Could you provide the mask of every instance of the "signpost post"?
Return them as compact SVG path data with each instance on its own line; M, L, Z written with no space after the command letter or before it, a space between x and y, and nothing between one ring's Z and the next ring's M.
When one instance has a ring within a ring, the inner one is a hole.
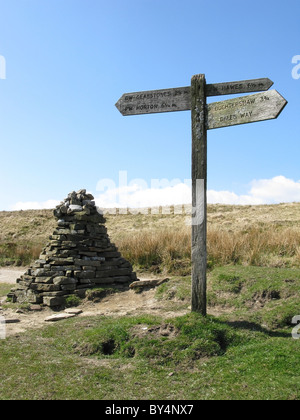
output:
M207 109L206 104L206 84L205 75L194 75L191 82L192 132L192 312L199 312L205 316L207 307L206 300L206 287L207 255L207 193L207 139L206 116Z
M191 86L178 88L130 93L124 94L115 105L123 116L168 112L191 110L192 122L192 264L192 311L200 313L205 316L207 312L206 289L207 249L207 130L224 127L261 121L277 118L288 102L275 90L267 91L274 84L268 78L215 84L206 84L205 75L200 74L192 77ZM267 92L232 99L207 105L207 97L251 92Z

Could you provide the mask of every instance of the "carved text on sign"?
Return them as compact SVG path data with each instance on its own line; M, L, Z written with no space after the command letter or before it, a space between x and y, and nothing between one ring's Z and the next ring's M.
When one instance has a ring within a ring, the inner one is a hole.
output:
M226 101L218 102L207 105L207 128L212 129L260 121L277 118L287 103L287 102L275 89L266 93L260 93L253 95L231 99Z

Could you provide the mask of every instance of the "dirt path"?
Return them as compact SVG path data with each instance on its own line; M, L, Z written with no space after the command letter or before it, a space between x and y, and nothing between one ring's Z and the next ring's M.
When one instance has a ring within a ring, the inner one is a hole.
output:
M77 317L96 316L103 316L118 317L142 314L149 314L161 316L168 318L183 315L188 312L186 310L173 312L174 311L166 311L163 304L155 299L155 290L151 290L138 294L131 290L109 296L97 303L89 302L84 302L76 308L84 311ZM17 319L21 322L15 323L10 323L6 324L6 337L16 335L25 332L29 329L34 329L41 328L46 325L45 319L55 313L50 308L44 308L42 311L17 313L12 309L0 309L0 313L6 320Z
M167 318L183 315L189 311L183 310L174 312L166 310L164 303L155 299L155 288L138 294L131 290L111 295L96 303L85 301L77 308L83 311L78 317L93 316L113 316L117 317L144 314L149 314L161 316ZM34 329L41 328L46 325L45 319L55 313L50 308L44 308L40 311L18 311L17 314L15 309L5 308L1 308L1 301L4 302L5 297L0 298L0 316L2 316L7 320L19 320L19 323L6 323L6 337L15 336L21 333L25 332L29 329ZM16 279L27 270L23 268L22 270L1 268L0 273L0 282L14 284Z
M13 268L1 268L0 266L0 283L13 284L15 284L17 279L18 278L25 273L26 269L27 268L16 269L15 267Z
M137 293L131 290L114 294L106 297L98 302L93 302L84 300L80 306L75 309L81 309L82 313L76 317L96 316L119 317L146 314L156 315L165 319L184 315L190 312L190 308L186 309L167 309L172 307L169 302L157 300L155 297L156 289L151 289L141 293ZM8 308L4 309L1 305L6 300L6 296L0 296L0 317L4 317L6 321L15 320L20 321L15 323L6 323L6 337L15 336L28 330L41 328L47 325L46 318L55 314L63 313L63 311L57 313L49 308L44 308L39 311L25 311ZM0 283L5 283L14 284L17 278L26 271L26 268L20 269L0 268ZM223 313L231 312L230 308L220 308L214 307L207 309L210 315L218 316Z

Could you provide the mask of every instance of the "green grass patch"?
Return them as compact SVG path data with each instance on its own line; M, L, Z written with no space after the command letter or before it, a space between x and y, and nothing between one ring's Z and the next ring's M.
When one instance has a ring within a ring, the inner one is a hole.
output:
M298 400L300 396L299 342L292 339L289 330L268 331L261 328L255 328L249 323L235 323L212 317L205 319L199 315L193 314L166 320L151 316L125 317L120 319L100 318L75 318L18 337L0 341L0 369L1 373L0 392L1 399L126 399L293 399Z
M81 355L89 356L121 358L119 357L144 359L164 365L177 364L185 360L195 360L205 357L209 357L223 354L229 346L239 343L241 338L232 328L212 318L205 318L195 314L191 314L184 317L163 321L153 317L123 318L117 323L112 318L102 319L100 326L94 327L84 331L80 340L72 346Z
M74 295L70 295L65 298L66 303L66 307L68 308L80 306L81 300L78 296Z
M170 281L159 286L156 291L156 298L160 300L178 301L185 302L189 302L191 294L191 277L189 276L183 277L179 277L175 276L177 277L172 277Z
M1 283L0 283L0 298L1 296L5 296L11 291L12 285L13 284Z
M115 289L108 287L96 287L91 289L86 292L86 298L90 301L98 302L100 301L107 296L111 295L112 294L120 292L116 289Z
M224 305L236 308L241 308L259 306L264 307L270 304L284 300L294 296L300 296L300 269L291 269L259 267L227 266L229 267L220 267L215 269L210 273L208 282L209 296L209 303L212 305Z
M292 339L292 317L300 315L299 298L299 270L281 269L265 269L261 267L219 267L209 274L209 298L214 304L209 309L224 307L218 316L203 317L197 313L174 317L145 315L116 317L80 317L67 320L0 341L0 399L78 399L137 400L141 399L252 400L300 400L300 341ZM176 277L156 289L160 305L167 309L186 308L190 298L190 277Z

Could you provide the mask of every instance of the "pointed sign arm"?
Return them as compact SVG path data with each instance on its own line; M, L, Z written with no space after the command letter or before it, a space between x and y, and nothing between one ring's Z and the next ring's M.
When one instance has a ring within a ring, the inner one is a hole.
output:
M273 85L275 83L268 78L263 78L259 79L255 79L240 81L222 83L214 84L208 84L206 90L206 94L208 97L213 96L217 96L233 94L245 93L260 92L269 90Z
M275 89L267 92L246 96L236 98L219 102L212 103L207 106L207 129L213 129L237 125L268 120L277 118L288 103Z

